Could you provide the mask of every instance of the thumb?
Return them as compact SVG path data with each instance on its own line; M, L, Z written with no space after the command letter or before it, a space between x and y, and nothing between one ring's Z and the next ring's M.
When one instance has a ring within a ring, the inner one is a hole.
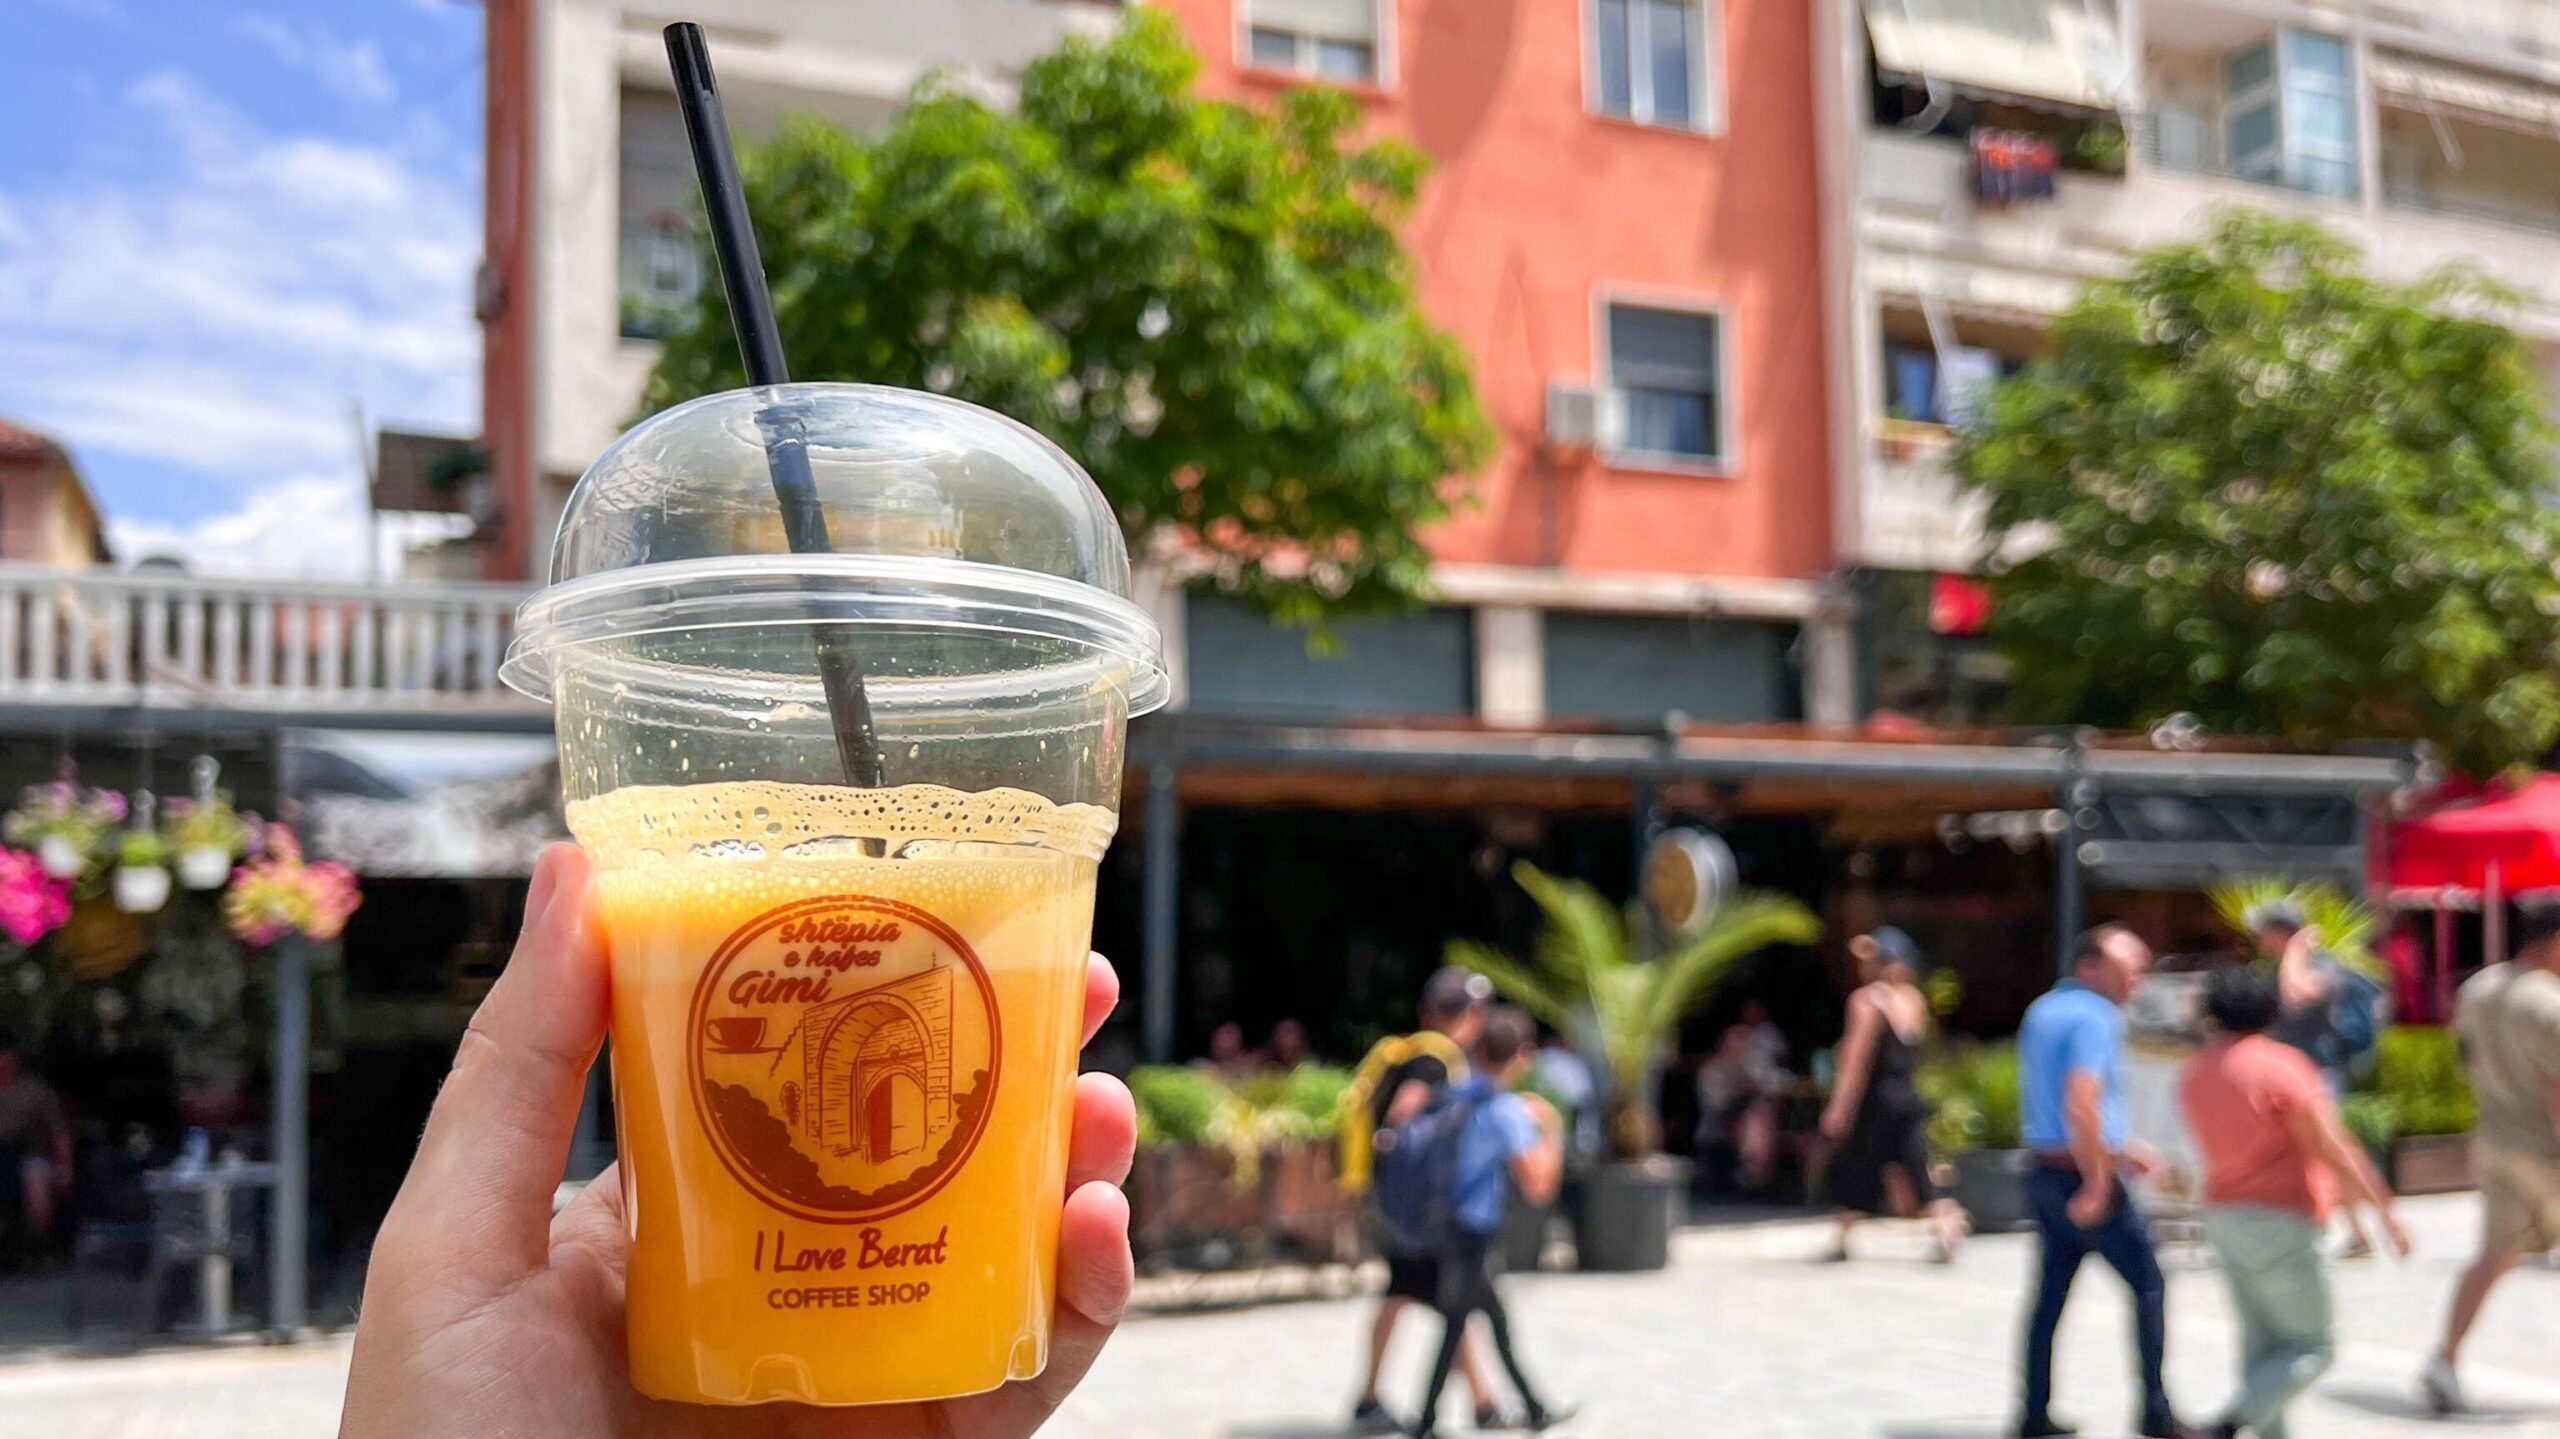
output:
M527 894L524 930L504 971L470 1022L386 1229L398 1223L402 1239L422 1239L441 1265L495 1284L507 1284L541 1266L547 1256L552 1196L563 1171L587 1077L603 1038L609 1001L608 971L590 909L591 862L573 845L557 844L543 851Z

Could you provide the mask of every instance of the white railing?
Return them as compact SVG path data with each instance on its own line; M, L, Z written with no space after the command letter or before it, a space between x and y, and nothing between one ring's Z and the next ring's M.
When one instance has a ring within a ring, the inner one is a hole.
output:
M203 577L179 573L0 565L0 704L94 705L322 712L504 710L528 704L498 683L496 672L524 589L507 585L314 582Z

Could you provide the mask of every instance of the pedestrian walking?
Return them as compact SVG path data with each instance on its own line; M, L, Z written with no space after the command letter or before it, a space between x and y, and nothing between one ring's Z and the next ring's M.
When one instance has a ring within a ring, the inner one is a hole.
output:
M2262 968L2244 965L2218 969L2207 981L2205 1002L2216 1036L2180 1076L2180 1102L2202 1162L2205 1236L2219 1257L2241 1325L2241 1392L2213 1434L2227 1438L2245 1430L2259 1439L2287 1439L2286 1406L2330 1366L2334 1356L2330 1292L2321 1242L2328 1216L2341 1196L2373 1207L2393 1252L2405 1256L2411 1247L2386 1189L2360 1144L2347 1132L2322 1077L2308 1056L2268 1034L2282 1013L2279 978Z
M2273 1038L2302 1052L2314 1063L2333 1101L2344 1097L2355 1070L2372 1051L2388 1015L2389 998L2380 985L2342 961L2323 945L2321 930L2309 924L2300 905L2289 898L2260 905L2246 918L2259 949L2276 964L2280 1005L2278 1018L2267 1032ZM2356 1204L2350 1203L2341 1212L2349 1234L2346 1258L2369 1257L2373 1245Z
M1916 982L1925 957L1905 931L1889 924L1850 942L1865 982L1849 998L1845 1035L1839 1047L1834 1090L1820 1124L1825 1137L1840 1143L1829 1172L1839 1231L1832 1259L1847 1261L1853 1229L1862 1218L1927 1215L1940 1263L1952 1262L1964 1239L1966 1219L1961 1206L1940 1191L1931 1174L1926 1137L1929 1109L1917 1087L1918 1054L1935 1027L1929 1000Z
M2473 1157L2483 1204L2482 1248L2455 1291L2441 1347L2420 1376L2421 1392L2438 1414L2455 1414L2468 1407L2457 1377L2458 1354L2493 1288L2525 1255L2560 1249L2560 909L2529 910L2517 926L2515 958L2486 968L2466 983L2458 996L2455 1025L2479 1108Z
M2374 1047L2388 1011L2388 997L2379 984L2361 974L2324 946L2321 930L2307 923L2303 909L2290 899L2260 905L2248 918L2258 948L2276 964L2280 1002L2279 1017L2267 1033L2311 1058L2334 1098L2349 1087L2355 1068Z
M2137 1431L2147 1439L2171 1439L2193 1433L2177 1422L2164 1384L2166 1283L2145 1220L2124 1181L2158 1172L2159 1155L2130 1138L2125 1081L2125 1020L2121 1008L2149 968L2152 953L2139 935L2112 922L2086 931L2074 944L2070 975L2030 1006L2019 1036L2023 1138L2034 1154L2022 1181L2024 1203L2039 1235L2040 1270L2027 1325L2019 1434L2026 1439L2073 1434L2051 1414L2054 1342L2071 1286L2084 1261L2094 1254L2115 1270L2132 1291L2142 1404Z
M1419 1030L1380 1041L1361 1062L1344 1097L1343 1172L1347 1185L1367 1189L1377 1144L1430 1109L1469 1074L1466 1052L1481 1032L1493 987L1483 976L1449 965L1427 979L1419 1003ZM1398 1321L1412 1305L1437 1306L1443 1257L1434 1249L1405 1246L1382 1228L1380 1244L1387 1266L1387 1282L1372 1318L1362 1384L1350 1421L1356 1434L1390 1434L1400 1427L1379 1398L1380 1374ZM1488 1426L1503 1418L1473 1343L1464 1343L1457 1354L1457 1367L1474 1399L1479 1422Z
M1561 1116L1542 1099L1510 1090L1530 1066L1536 1027L1524 1012L1505 1005L1487 1016L1473 1052L1473 1074L1451 1087L1441 1104L1447 1153L1445 1196L1435 1178L1433 1208L1446 1217L1436 1306L1443 1323L1442 1337L1412 1429L1416 1439L1431 1439L1437 1432L1437 1406L1473 1316L1483 1314L1496 1353L1523 1405L1517 1427L1541 1433L1571 1413L1545 1404L1519 1362L1507 1313L1499 1292L1500 1258L1497 1239L1513 1187L1531 1204L1551 1201L1561 1179L1564 1143Z

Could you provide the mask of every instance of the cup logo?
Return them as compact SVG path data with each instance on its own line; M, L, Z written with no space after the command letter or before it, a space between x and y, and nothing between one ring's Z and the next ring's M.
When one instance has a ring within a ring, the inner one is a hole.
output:
M993 992L978 957L955 932L928 913L896 901L850 894L799 901L766 912L735 931L706 965L691 1005L689 1065L697 1112L718 1156L743 1185L780 1210L818 1222L863 1223L899 1213L935 1193L965 1163L985 1125L997 1083L1000 1049Z

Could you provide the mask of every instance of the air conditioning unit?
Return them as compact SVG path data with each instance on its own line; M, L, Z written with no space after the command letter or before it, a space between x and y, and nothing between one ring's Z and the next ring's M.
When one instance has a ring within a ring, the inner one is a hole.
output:
M1617 444L1625 429L1623 395L1614 389L1586 384L1553 382L1547 387L1543 439L1550 445L1571 448L1608 448Z

